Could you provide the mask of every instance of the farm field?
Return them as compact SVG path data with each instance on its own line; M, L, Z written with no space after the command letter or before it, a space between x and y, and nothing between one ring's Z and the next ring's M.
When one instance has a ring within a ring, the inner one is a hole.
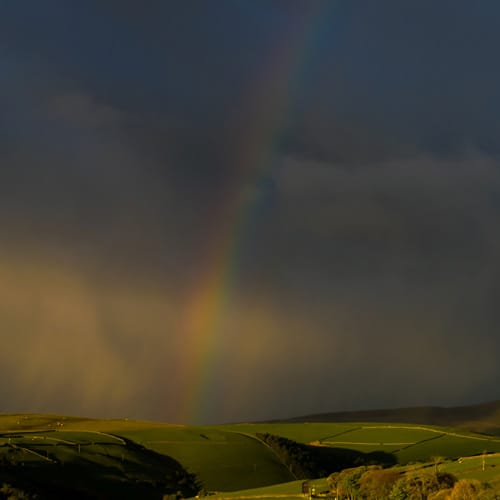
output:
M301 424L293 423L283 424L239 424L219 427L229 430L240 430L247 433L261 433L265 432L289 438L299 442L320 446L351 449L366 453L377 451L392 453L399 464L429 460L434 456L440 456L454 458L486 452L500 452L500 439L496 436L489 436L445 427L404 424L352 423L305 423Z
M183 480L186 487L186 492L195 492L197 488L179 463L170 457L156 453L124 438L96 431L53 431L20 430L13 432L4 431L0 433L0 482L13 483L24 488L28 493L32 489L45 498L58 498L60 494L67 498L90 498L98 491L107 498L157 498L164 493L177 491Z
M497 482L500 481L500 454L487 454L483 456L481 455L466 457L462 457L459 460L449 461L439 465L439 471L448 472L454 474L457 478L477 479L481 481ZM483 459L484 461L484 470L483 467Z
M498 492L500 485L500 455L491 455L486 457L486 463L485 470L482 472L482 457L464 457L459 463L458 460L444 462L439 465L439 472L449 472L455 475L457 479L474 479L484 482L486 481ZM294 500L298 498L304 498L302 491L302 487L303 481L295 481L267 487L223 493L221 492L213 496L213 500L250 500L254 499L263 500ZM428 463L426 464L421 464L417 467L405 467L397 466L393 468L403 474L406 472L413 473L426 470L432 473L435 469L435 463ZM328 491L329 487L327 477L308 481L311 488L315 489L316 493L320 493Z
M105 432L113 432L157 428L163 429L182 428L186 426L173 424L146 421L130 420L126 418L120 419L98 419L57 415L23 414L15 414L11 415L0 415L0 432L13 432L22 430L23 432L36 431L53 430L62 431L67 430L76 431L81 430L86 432L90 431Z
M156 453L174 458L202 481L204 488L208 490L227 490L249 488L290 481L295 478L287 468L269 448L254 437L209 427L190 427L122 419L108 420L76 418L53 415L0 415L0 445L9 440L15 445L15 440L22 441L28 440L32 451L28 455L35 461L42 459L36 453L44 454L49 450L57 449L53 445L58 444L57 450L60 455L67 452L62 445L65 441L68 448L80 444L80 451L87 450L94 451L103 461L106 454L101 452L98 446L123 444L123 438L133 441Z
M19 470L28 471L34 481L42 482L42 477L75 477L76 487L83 488L93 485L104 491L118 491L132 480L134 487L120 496L134 498L139 490L143 498L157 498L160 490L165 491L165 470L173 470L178 466L197 476L199 489L214 492L216 496L293 498L299 495L302 482L291 471L291 467L276 450L257 437L266 434L283 437L306 446L307 450L317 451L316 457L334 467L336 459L377 461L382 455L393 457L398 470L413 470L435 466L434 457L440 457L440 471L449 471L458 477L497 482L500 475L500 438L446 427L407 424L366 422L342 423L268 423L201 426L188 426L136 421L124 419L105 420L46 415L0 415L0 460L11 468L3 472L2 481L19 480ZM485 452L486 467L482 471L482 456ZM56 480L53 484L64 487L64 481Z
M304 498L302 490L303 479L295 481L259 488L224 493L220 493L212 497L214 500L219 499L247 499L258 498L263 500L267 498L271 499L278 498L284 500L288 498L293 499L300 498ZM327 491L328 485L326 478L320 478L318 479L309 481L309 486L317 492Z
M250 423L220 425L215 427L219 429L253 435L257 433L267 433L284 437L303 443L320 442L326 439L346 433L350 432L359 427L359 424L345 423L258 423L254 424Z
M483 467L483 456L477 456L463 457L459 460L448 460L438 464L439 471L452 473L458 479L475 479L481 482L487 481L493 488L499 489L500 483L500 454L490 454L484 456L484 471ZM302 489L303 480L300 480L266 487L230 492L220 492L210 497L214 500L249 500L253 499L266 500L282 500L303 498ZM406 466L395 466L394 469L402 474L407 473L417 473L421 471L435 472L436 462L429 462ZM327 478L320 478L308 481L310 487L315 489L316 493L326 492L329 488Z
M284 482L296 479L279 459L272 450L255 437L235 432L227 431L211 427L188 427L183 429L159 429L122 432L121 435L133 440L157 452L168 455L174 458L199 477L207 490L223 490L228 491L234 489L250 488Z
M121 434L159 452L172 456L193 472L197 473L208 490L225 491L244 488L287 481L294 479L273 454L269 454L255 438L257 434L266 432L304 443L311 443L316 446L354 450L365 453L380 451L392 453L399 464L430 461L435 455L451 459L479 453L500 451L500 442L497 438L441 427L403 424L379 425L375 423L357 424L316 423L306 424L286 424L238 424L206 427L162 428L125 432Z

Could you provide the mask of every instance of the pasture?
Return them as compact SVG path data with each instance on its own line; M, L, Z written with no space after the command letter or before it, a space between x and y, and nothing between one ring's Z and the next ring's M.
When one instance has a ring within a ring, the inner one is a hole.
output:
M392 456L401 469L432 466L436 457L440 457L440 470L451 472L459 477L495 480L500 469L500 438L443 427L405 424L374 423L269 423L202 426L186 426L118 419L103 420L49 415L0 415L0 460L9 465L11 472L18 466L37 474L36 470L52 473L65 466L65 475L81 466L85 467L83 476L81 472L73 473L84 480L74 479L82 488L91 483L103 488L132 481L147 493L141 495L147 498L164 479L164 472L178 463L197 476L203 489L225 496L232 492L242 497L256 495L297 496L296 485L301 484L273 449L256 437L258 433L267 433L305 444L320 452L317 457L355 457L362 453L376 461L378 451ZM486 452L486 466L483 472L481 457ZM258 493L263 487L267 493Z
M96 431L37 431L32 429L28 431L0 432L0 482L12 483L28 491L42 492L46 498L58 498L63 491L66 498L93 497L98 492L108 498L160 498L165 493L176 492L179 488L179 481L183 478L189 479L181 465L171 458L151 451L124 438ZM191 479L191 484L186 481L186 492L193 493L198 490Z
M491 454L483 454L471 456L465 456L453 461L447 461L439 465L439 470L443 472L448 472L453 474L460 479L477 479L481 481L486 481L496 483L500 482L500 454L495 453Z
M298 442L319 446L326 446L334 448L345 448L367 453L375 451L381 451L393 454L399 464L406 464L412 462L423 462L431 460L435 456L441 456L447 458L455 458L486 452L500 452L500 439L496 436L491 436L437 426L427 426L406 424L382 424L370 422L366 423L302 423L244 424L227 425L218 427L228 430L238 430L249 434L261 432L266 432L288 438Z
M266 487L224 493L220 493L211 498L215 500L220 499L236 500L243 499L251 499L253 498L261 500L268 498L285 500L288 498L293 499L300 498L304 498L302 491L303 480L298 480L290 482L278 484ZM319 493L320 492L328 490L328 484L325 478L321 478L309 482L309 486Z
M288 469L268 447L255 437L227 431L211 427L185 427L187 428L158 429L122 432L121 435L133 440L157 452L168 455L174 458L198 476L207 490L224 491L247 488L251 488L289 481L295 479Z

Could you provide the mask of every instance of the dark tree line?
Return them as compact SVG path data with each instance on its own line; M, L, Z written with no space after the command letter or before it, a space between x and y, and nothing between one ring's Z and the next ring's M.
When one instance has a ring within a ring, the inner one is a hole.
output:
M387 466L396 464L396 458L391 454L383 452L364 453L354 450L338 448L315 446L299 443L287 438L266 433L258 433L257 437L270 446L283 462L298 479L303 479L324 477L333 472L342 470L346 468L364 465L382 465Z

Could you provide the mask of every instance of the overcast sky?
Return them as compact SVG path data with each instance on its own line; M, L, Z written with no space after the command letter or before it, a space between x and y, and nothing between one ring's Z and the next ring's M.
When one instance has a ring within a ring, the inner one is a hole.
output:
M497 1L431 0L215 0L0 0L0 333L0 410L179 421L214 422L288 417L317 412L432 404L453 405L498 399L500 308L500 67L498 63L500 7ZM192 318L194 298L212 271L216 311L215 326ZM218 246L223 264L213 259ZM185 325L199 321L196 332Z

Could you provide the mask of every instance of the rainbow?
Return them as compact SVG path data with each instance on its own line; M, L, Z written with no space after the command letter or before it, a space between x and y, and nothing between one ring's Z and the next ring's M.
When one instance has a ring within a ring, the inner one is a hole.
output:
M184 387L181 391L181 414L178 419L184 423L199 423L210 417L211 410L211 394L213 390L221 323L228 308L237 275L240 260L247 234L261 208L262 200L258 189L248 190L249 180L265 179L270 177L274 168L276 150L285 131L284 127L291 111L292 98L300 85L303 70L316 35L320 30L325 17L324 9L331 7L331 3L312 1L308 12L287 34L269 57L263 76L244 104L251 116L244 134L239 134L242 142L236 145L234 160L236 181L210 215L208 223L213 230L203 253L202 271L187 301L181 325L184 344L181 366Z

